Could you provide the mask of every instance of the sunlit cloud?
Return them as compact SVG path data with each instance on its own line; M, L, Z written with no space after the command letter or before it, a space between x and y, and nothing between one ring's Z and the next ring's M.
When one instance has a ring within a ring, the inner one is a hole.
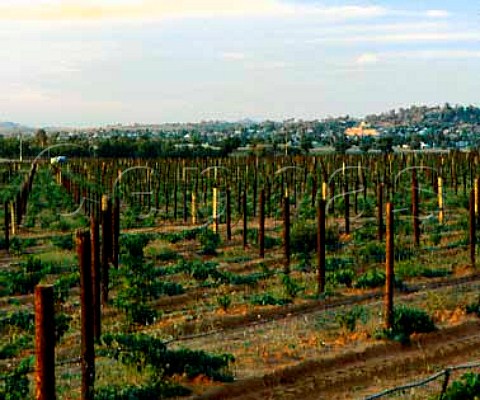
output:
M480 42L480 31L467 31L463 32L416 32L388 34L380 35L382 34L345 36L337 36L325 37L308 40L305 42L310 43L323 43L346 44L371 43L405 43L438 42Z
M426 16L432 18L445 18L450 16L450 14L447 10L431 9L433 10L429 10L426 12Z
M373 53L365 53L361 55L355 60L355 62L356 64L361 65L365 65L374 64L378 63L379 59L378 55Z
M309 15L338 19L363 18L377 17L388 13L385 8L377 6L349 6L327 7L310 4L303 4L287 3L276 0L173 0L169 1L147 0L99 0L95 1L63 0L20 0L20 2L8 0L10 1L0 3L0 19L7 20L90 20L117 19L126 20L176 18L180 17L247 16L276 16Z

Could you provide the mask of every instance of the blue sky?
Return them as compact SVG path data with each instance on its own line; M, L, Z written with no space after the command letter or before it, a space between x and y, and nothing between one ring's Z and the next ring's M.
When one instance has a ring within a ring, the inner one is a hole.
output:
M468 1L356 1L198 0L15 0L0 0L0 120L11 120L35 126L52 125L88 126L112 123L195 121L214 119L238 120L246 117L279 120L290 118L312 119L347 114L358 116L414 104L479 104L480 82L480 3Z

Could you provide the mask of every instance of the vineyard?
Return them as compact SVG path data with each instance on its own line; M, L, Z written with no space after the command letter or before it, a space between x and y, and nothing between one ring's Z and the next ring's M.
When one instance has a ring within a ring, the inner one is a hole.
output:
M465 363L480 358L480 274L476 266L476 227L480 221L480 155L474 152L412 153L399 154L259 157L128 159L73 159L55 166L45 161L0 163L0 219L4 227L0 240L0 399L140 399L179 398L220 399L362 398L422 376L428 376L456 362ZM467 399L460 381L451 382L428 398ZM480 377L471 372L468 383Z

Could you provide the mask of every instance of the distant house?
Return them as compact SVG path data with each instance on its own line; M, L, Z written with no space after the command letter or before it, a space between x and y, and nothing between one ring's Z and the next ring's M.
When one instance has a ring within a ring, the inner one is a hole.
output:
M348 128L345 130L345 134L347 137L351 137L358 136L356 137L369 136L378 136L379 132L375 129L368 126L365 122L361 122L359 126L355 127Z

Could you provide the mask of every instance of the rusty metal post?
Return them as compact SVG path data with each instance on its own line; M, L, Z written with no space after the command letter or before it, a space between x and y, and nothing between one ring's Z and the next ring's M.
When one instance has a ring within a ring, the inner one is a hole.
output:
M290 271L290 204L289 197L285 195L283 203L283 235L284 257L284 273L289 275Z
M384 187L383 183L378 182L377 187L377 225L378 223L377 237L380 242L383 241L384 226L383 215L383 197Z
M82 377L81 400L94 400L95 363L94 342L94 327L93 323L94 317L93 313L91 269L91 258L90 233L85 231L77 230L76 237L77 253L80 266L81 309L81 361Z
M108 199L107 195L102 195L102 248L101 255L102 259L101 262L102 292L102 302L105 307L108 301L109 269L109 260L111 252L111 247L110 240L111 236L110 229L111 231L112 222L110 217L108 203Z
M389 201L386 205L386 274L385 297L384 299L385 303L385 327L388 329L392 328L394 315L393 309L394 305L394 228L393 205Z
M226 192L226 228L227 240L230 241L232 236L231 227L231 192L230 187L227 187Z
M247 221L248 217L247 206L247 198L246 191L244 191L242 195L242 199L243 217L243 244L244 250L247 246Z
M265 253L265 191L263 188L260 192L259 199L259 232L258 236L259 244L259 256L264 259Z
M35 288L35 338L36 370L35 376L36 386L36 393L35 398L38 400L53 400L56 398L55 387L55 332L54 309L54 288L50 285L37 285Z
M319 295L325 291L325 285L326 281L325 276L326 267L325 262L326 257L325 246L326 220L325 216L326 212L325 208L326 206L326 199L319 199L317 209L317 254L318 294Z
M414 245L418 247L420 244L420 231L419 208L419 203L418 182L416 169L412 169L412 182L411 186L412 206L413 225L414 241Z
M475 193L472 189L470 195L469 208L469 218L470 222L469 227L470 257L472 267L475 267L476 261L476 226L475 203Z
M99 341L101 336L101 291L100 260L100 252L99 229L98 220L92 216L90 230L91 238L91 270L92 286L93 298L92 296L93 304L93 313L94 335L96 341Z
M9 252L10 244L10 221L9 208L9 204L7 200L4 204L4 222L5 242L5 248L7 252Z

